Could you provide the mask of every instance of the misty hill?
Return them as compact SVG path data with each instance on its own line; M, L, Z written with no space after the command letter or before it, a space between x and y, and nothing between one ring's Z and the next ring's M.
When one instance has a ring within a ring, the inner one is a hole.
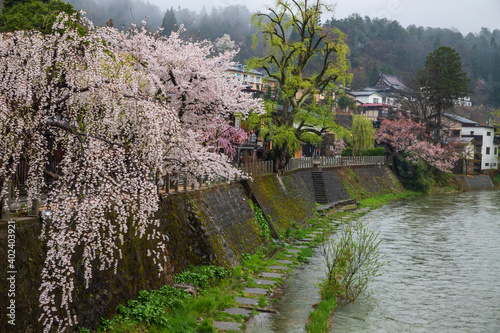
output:
M475 105L500 106L500 30L491 31L485 28L477 33L470 33L465 36L455 30L449 29L411 26L404 28L396 21L374 18L362 17L356 13L344 19L330 18L324 25L337 27L348 35L348 42L351 52L350 60L354 77L351 86L353 90L361 89L372 84L380 71L389 74L399 74L409 83L423 65L428 54L439 46L443 45L455 48L461 56L463 68L471 79L475 94L472 98ZM115 27L128 28L133 17L137 23L146 18L148 28L155 30L166 22L167 34L174 20L176 25L184 24L186 28L185 36L197 39L209 39L213 41L228 33L240 51L236 60L242 62L257 54L262 54L262 49L255 50L251 49L251 37L255 31L250 22L251 14L245 6L230 6L222 8L213 8L209 13L204 7L198 12L179 7L169 9L167 17L156 5L140 0L69 0L78 9L85 9L96 25L102 25L112 17Z
M456 30L437 28L411 26L404 28L396 21L391 21L384 19L373 19L355 14L343 19L331 19L326 22L327 26L335 26L348 35L348 42L351 52L351 65L355 74L352 84L352 89L359 89L373 83L379 71L390 74L400 74L409 82L423 65L428 54L440 46L449 46L455 48L461 57L463 69L471 79L473 84L472 88L475 92L473 99L474 104L491 105L500 106L500 30L496 29L492 31L483 27L478 34L469 33L466 37Z

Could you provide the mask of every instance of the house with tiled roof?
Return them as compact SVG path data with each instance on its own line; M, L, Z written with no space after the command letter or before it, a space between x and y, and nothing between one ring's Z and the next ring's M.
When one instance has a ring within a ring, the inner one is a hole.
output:
M364 89L364 91L369 91L376 92L382 95L382 99L381 103L391 105L398 105L400 99L411 95L411 89L407 87L403 81L401 76L395 75L385 74L380 72L375 82L370 86Z
M362 103L362 104L369 103L382 103L382 95L375 91L347 91L346 94L354 100L356 100Z
M455 133L449 138L458 137L464 139L469 138L475 145L474 158L477 161L474 167L474 171L478 172L489 169L500 169L500 162L499 158L500 152L500 137L495 136L495 127L493 126L481 124L457 115L449 113L443 113L443 132Z

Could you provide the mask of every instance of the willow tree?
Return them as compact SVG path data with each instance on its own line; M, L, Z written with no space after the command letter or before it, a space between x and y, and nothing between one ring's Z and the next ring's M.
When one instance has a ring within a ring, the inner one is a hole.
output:
M375 136L376 130L374 129L372 121L368 118L360 115L354 115L353 119L353 123L351 131L351 138L350 142L352 146L354 154L358 155L361 149L373 148L375 140Z
M328 121L329 117L324 108L318 107L318 98L337 82L345 83L346 79L351 79L348 71L350 67L347 57L349 50L345 42L346 36L337 29L324 27L320 23L320 16L326 12L331 12L333 8L319 0L313 1L283 1L279 0L274 8L269 8L267 13L255 13L251 21L258 30L254 37L254 47L260 40L267 48L267 53L262 57L250 60L251 66L263 68L266 74L277 82L277 88L283 97L283 109L269 109L263 131L273 142L275 169L279 176L283 171L289 159L300 147L303 142L321 142L321 136L332 122ZM311 64L321 64L316 72L312 70Z

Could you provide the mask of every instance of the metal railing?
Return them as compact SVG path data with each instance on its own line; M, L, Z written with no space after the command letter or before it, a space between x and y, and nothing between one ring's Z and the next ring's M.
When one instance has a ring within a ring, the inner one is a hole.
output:
M328 168L329 167L355 166L374 165L381 165L386 164L386 156L348 156L346 157L311 157L293 158L289 160L285 168L285 172L301 169L311 168L315 166ZM273 161L257 161L255 162L251 162L240 166L239 169L254 178L265 175L272 174L274 171L273 167L274 165Z
M327 168L332 167L378 165L386 164L386 156L350 156L348 157L310 157L294 158L290 159L285 169L285 172L301 169L311 168L315 166ZM206 179L197 179L194 185L190 185L187 175L180 173L175 173L151 180L157 185L158 193L176 193L219 185L224 183L227 184L233 181L221 177L209 181ZM256 178L274 173L274 165L273 161L255 161L240 165L239 168L243 173L253 178ZM5 220L10 218L10 210L12 194L12 186L9 181L9 193L6 199L8 203L5 211L0 202L1 219ZM17 180L21 183L26 177L26 170L27 166L23 164L18 169ZM33 208L28 215L37 215L39 211L39 203L34 201ZM51 169L57 170L55 165L51 165Z

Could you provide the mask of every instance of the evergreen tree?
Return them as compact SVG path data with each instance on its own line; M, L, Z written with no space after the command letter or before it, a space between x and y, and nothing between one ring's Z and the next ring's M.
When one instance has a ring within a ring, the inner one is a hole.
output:
M444 111L454 106L454 102L460 98L468 96L471 92L469 88L470 81L467 77L466 73L462 70L461 59L457 51L451 47L441 46L427 56L426 63L420 73L420 92L424 94L429 103L432 107L434 112L435 127L436 131L435 139L436 143L441 141L441 116Z
M172 31L177 31L178 29L175 12L174 11L172 6L171 8L166 10L163 20L162 24L163 32L162 30L162 35L170 35Z
M64 12L71 14L76 12L72 5L59 0L50 0L46 1L30 0L23 1L16 0L4 1L5 7L0 15L0 32L5 32L19 30L38 30L44 33L48 33L51 32L52 25L60 12Z

